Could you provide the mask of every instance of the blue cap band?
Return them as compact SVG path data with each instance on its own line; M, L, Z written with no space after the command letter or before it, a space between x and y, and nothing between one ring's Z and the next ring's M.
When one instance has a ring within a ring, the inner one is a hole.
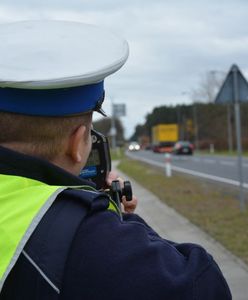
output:
M30 89L8 88L0 88L0 111L10 112L28 115L47 116L60 116L73 115L94 110L98 103L103 100L104 90L103 81L99 82L99 83L76 87L53 89Z

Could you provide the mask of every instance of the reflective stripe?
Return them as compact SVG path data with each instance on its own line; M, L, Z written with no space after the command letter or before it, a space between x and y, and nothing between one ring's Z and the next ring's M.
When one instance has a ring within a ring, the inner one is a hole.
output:
M121 213L116 203L109 197L109 201L110 199L109 203L108 210L116 212L121 218Z
M19 244L18 244L14 254L11 259L0 281L0 292L1 290L3 285L8 275L14 266L20 255L26 243L41 220L47 211L53 203L59 193L60 193L67 188L60 188L52 195L49 198L42 207L38 213L33 219L31 223L24 234L24 235ZM1 258L0 261L1 263Z
M24 250L22 252L27 259L34 267L44 279L59 295L60 293L59 287L58 289L52 282L46 275L33 260Z
M59 193L60 193L68 187L49 186L43 183L33 180L16 176L0 175L0 254L0 292L8 275L15 264L26 243L44 215L53 203Z
M65 186L50 186L44 183L32 179L16 176L4 175L0 174L0 292L7 277L21 253L26 243L44 215L61 192L68 188L88 190L88 192L97 194L100 193L90 186L73 186L69 187ZM108 209L115 212L121 216L121 213L115 203L110 199Z

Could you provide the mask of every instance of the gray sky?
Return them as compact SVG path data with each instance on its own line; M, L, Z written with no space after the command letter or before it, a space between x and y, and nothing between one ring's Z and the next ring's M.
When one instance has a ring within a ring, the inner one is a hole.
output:
M71 20L100 25L126 38L130 47L130 56L125 66L118 72L105 80L106 96L104 108L109 115L111 114L111 100L115 103L126 103L127 109L127 116L122 118L127 138L131 135L136 125L144 122L146 114L152 111L155 106L168 105L175 105L181 103L190 103L191 99L187 93L198 87L201 76L208 71L222 71L227 72L232 64L236 63L244 74L248 76L248 31L247 27L248 13L248 0L210 0L206 1L196 0L127 0L123 1L113 0L17 0L1 0L0 5L0 22L7 22L16 20L39 19L52 19Z

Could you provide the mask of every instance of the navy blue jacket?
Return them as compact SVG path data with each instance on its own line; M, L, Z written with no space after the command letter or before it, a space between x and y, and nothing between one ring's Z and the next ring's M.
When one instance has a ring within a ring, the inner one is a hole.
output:
M163 239L138 216L134 214L124 214L123 220L114 212L107 209L109 200L106 194L74 190L65 190L57 199L40 223L28 242L6 281L0 297L1 300L23 299L28 300L40 299L97 300L101 299L112 300L152 300L179 300L231 299L231 295L227 284L219 268L211 256L199 245L187 243L179 244ZM45 161L14 152L0 147L0 173L24 176L45 182L52 185L83 185L84 181Z

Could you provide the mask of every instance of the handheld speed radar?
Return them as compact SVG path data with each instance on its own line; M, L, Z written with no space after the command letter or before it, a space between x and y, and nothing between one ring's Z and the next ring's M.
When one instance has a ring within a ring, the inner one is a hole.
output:
M111 169L111 160L109 147L107 138L100 133L92 129L91 131L92 141L92 147L91 152L88 159L85 167L81 171L79 176L84 179L87 179L95 183L97 189L103 189L106 185L106 180L107 176Z
M132 189L131 184L128 180L123 182L123 189L121 186L120 182L117 180L112 181L111 187L107 187L106 183L106 179L108 175L111 170L111 160L109 147L107 138L100 133L92 129L91 131L92 141L92 148L89 157L85 166L81 171L79 176L84 179L90 180L95 183L98 190L104 190L109 193L112 198L116 203L121 210L121 206L122 196L125 196L127 201L132 201Z

